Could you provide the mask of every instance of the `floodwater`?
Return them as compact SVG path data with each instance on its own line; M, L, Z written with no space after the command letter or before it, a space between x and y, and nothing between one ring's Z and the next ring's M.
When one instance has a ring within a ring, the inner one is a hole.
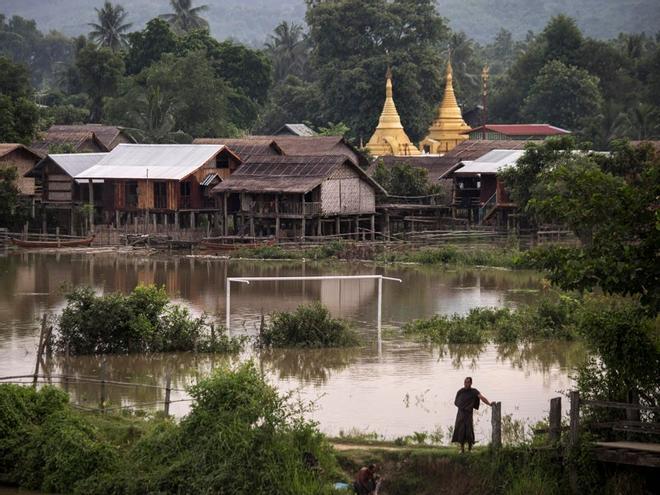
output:
M382 274L404 282L383 281L383 339L379 346L376 329L377 285L373 280L257 282L231 285L231 327L233 333L254 334L262 314L278 310L292 310L302 303L319 299L334 315L351 321L366 343L355 349L247 351L236 357L182 354L62 358L53 357L44 364L48 373L98 378L103 358L107 380L163 386L168 372L172 377L171 412L182 417L191 405L184 388L220 365L252 359L277 388L308 405L307 415L317 421L321 430L332 435L355 431L376 433L390 439L419 432L444 433L446 439L455 415L454 396L467 374L474 378L474 386L490 399L502 402L503 415L531 424L547 416L550 399L571 387L570 371L586 357L579 343L550 342L510 346L482 345L430 346L403 339L399 330L404 322L441 313L465 313L476 306L514 306L537 298L543 284L538 273L485 269L450 269L407 266L380 267L370 264L236 261L190 256L132 256L108 254L51 254L0 252L0 376L33 374L39 333L39 319L44 312L55 314L63 307L66 287L88 285L100 292L129 291L139 284L161 284L177 302L225 322L225 283L227 277L265 277ZM154 403L164 400L162 389L122 385L106 385L105 393L110 407ZM101 391L96 383L63 383L76 403L97 406ZM476 418L477 441L485 442L490 431L490 413L484 405ZM162 404L153 404L144 409L162 408Z

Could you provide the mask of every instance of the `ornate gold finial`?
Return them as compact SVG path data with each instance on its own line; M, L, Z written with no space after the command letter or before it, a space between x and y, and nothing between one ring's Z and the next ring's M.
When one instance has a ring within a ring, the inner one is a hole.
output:
M450 50L446 68L444 96L438 109L436 118L430 128L427 137L419 144L428 152L434 154L444 153L451 150L459 143L464 140L468 139L466 132L471 129L463 120L461 111L456 99L453 87L453 73L451 61L451 50Z
M367 144L367 148L374 156L393 155L419 155L419 151L411 142L404 130L394 101L393 94L392 72L389 64L386 73L386 97L376 130Z

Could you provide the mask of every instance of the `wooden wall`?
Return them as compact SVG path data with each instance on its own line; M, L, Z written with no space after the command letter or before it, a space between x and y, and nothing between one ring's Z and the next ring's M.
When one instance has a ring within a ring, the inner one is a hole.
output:
M27 178L22 176L33 168L38 161L28 153L21 149L18 149L0 158L0 168L6 168L15 167L17 170L18 177L16 186L22 195L35 195L35 182L34 178Z
M375 213L375 191L373 186L368 182L351 166L345 164L340 167L328 178L321 184L321 206L323 214L368 214Z

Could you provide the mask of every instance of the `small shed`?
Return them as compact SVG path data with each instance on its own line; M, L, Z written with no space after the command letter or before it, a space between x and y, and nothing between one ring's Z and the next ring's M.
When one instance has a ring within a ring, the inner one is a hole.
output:
M256 235L257 230L263 235L274 235L279 238L283 227L281 222L286 222L295 237L304 237L310 228L314 228L319 236L331 231L336 234L342 233L341 222L353 222L344 229L360 228L361 222L374 222L376 190L385 191L348 157L342 154L337 155L265 156L253 158L244 163L231 177L214 188L213 193L221 196L225 221L225 235L228 234L229 216L233 216L235 233L241 233L249 227L250 235Z
M16 168L18 177L16 185L21 195L28 196L35 196L35 183L34 178L25 176L39 161L41 157L23 145L16 143L0 143L0 168Z

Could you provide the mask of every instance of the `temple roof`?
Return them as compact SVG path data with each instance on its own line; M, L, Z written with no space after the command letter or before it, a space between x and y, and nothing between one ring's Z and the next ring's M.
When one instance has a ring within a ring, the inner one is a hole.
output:
M386 76L386 96L383 108L378 125L373 135L366 146L372 154L376 156L389 155L416 155L420 154L419 150L413 144L405 132L393 98L393 93L392 74L389 67Z

